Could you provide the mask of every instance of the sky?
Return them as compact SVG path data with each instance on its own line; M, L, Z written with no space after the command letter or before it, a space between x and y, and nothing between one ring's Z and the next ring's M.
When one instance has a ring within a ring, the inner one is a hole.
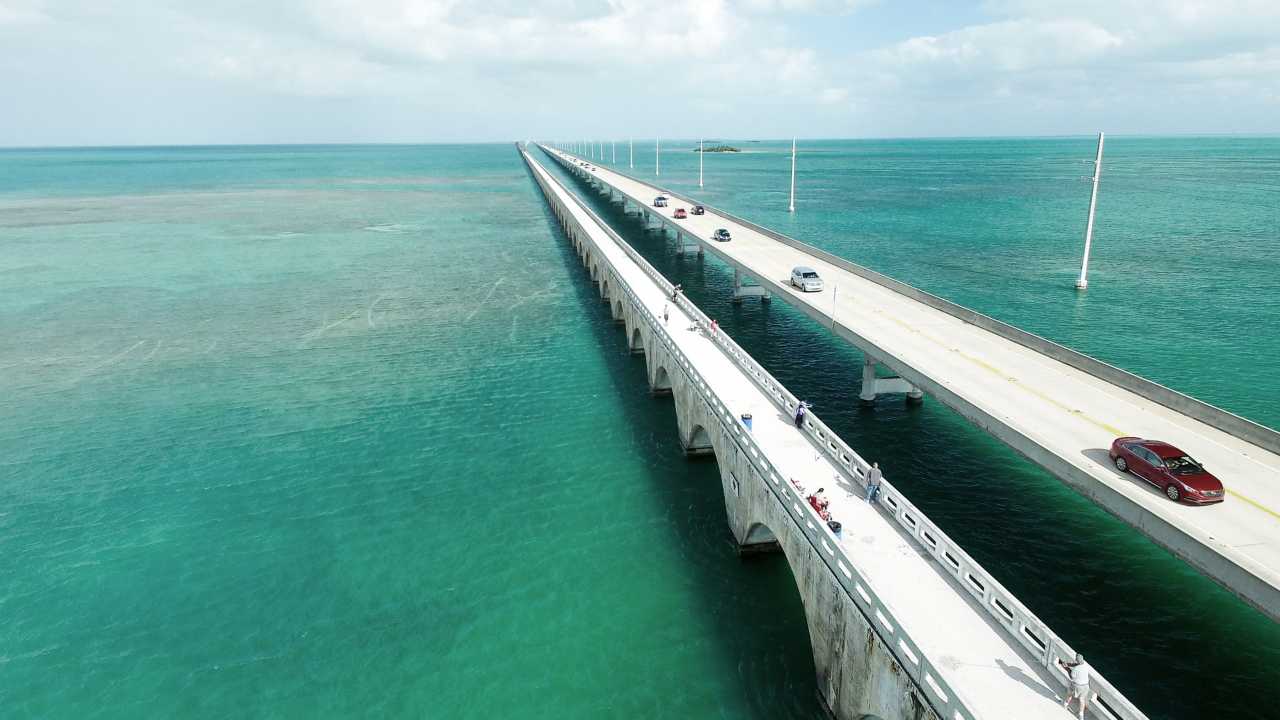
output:
M630 137L817 138L1119 134L1280 133L1280 0L740 0L486 0L127 0L120 2L56 0L0 0L0 146L350 142L448 142Z

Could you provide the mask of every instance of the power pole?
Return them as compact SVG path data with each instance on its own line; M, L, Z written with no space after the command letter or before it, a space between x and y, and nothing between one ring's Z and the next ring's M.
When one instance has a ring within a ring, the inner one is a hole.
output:
M1093 230L1099 181L1101 172L1104 141L1104 133L1100 132L1098 136L1097 151L1094 163L1094 172L1092 178L1092 186L1091 197L1086 228L1084 250L1080 274L1076 284L1077 290L1083 290L1087 288L1087 275Z
M704 142L700 138L699 145L699 187L703 188L703 166L704 146Z
M791 174L790 193L789 212L795 212L795 187L796 165L796 141L793 136L792 156L791 161Z

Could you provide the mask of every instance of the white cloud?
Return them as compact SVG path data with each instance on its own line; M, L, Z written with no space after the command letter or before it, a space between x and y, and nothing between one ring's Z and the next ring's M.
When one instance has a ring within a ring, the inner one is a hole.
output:
M821 14L847 14L863 8L878 4L880 0L745 0L741 5L751 11L764 13L777 12L799 12Z
M942 64L1005 72L1018 72L1040 67L1059 67L1089 61L1123 45L1125 41L1100 27L1080 20L1059 20L1045 21L1014 20L969 27L936 37L930 36L912 38L877 53L879 60L890 65Z
M849 92L846 88L830 87L822 90L818 98L819 103L826 105L832 105L841 103L847 100L849 96Z
M140 0L121 4L50 0L0 0L0 70L16 80L8 88L25 113L0 116L0 146L16 135L38 137L60 117L100 116L103 98L153 97L160 114L171 104L172 121L158 115L152 122L177 133L193 122L208 124L203 139L272 119L277 127L405 128L409 140L450 132L464 137L599 132L773 136L811 135L1033 133L1236 129L1279 130L1280 3L1275 0L988 0L981 21L950 28L897 7L860 0L408 0L204 0L198 3ZM122 101L117 116L75 128L137 128L137 116ZM935 28L925 34L881 27L886 21Z
M1083 132L1100 127L1127 132L1157 132L1180 126L1185 131L1213 131L1215 127L1188 123L1222 122L1214 107L1248 107L1254 129L1277 129L1275 58L1280 54L1280 3L1237 0L1206 2L1163 0L1005 0L984 5L996 19L935 35L921 35L852 57L845 67L860 106L878 105L920 133L965 134L952 124L959 120L983 133L1007 132L1004 123L1023 123L1034 132ZM1257 114L1268 102L1273 108L1270 118Z
M43 22L49 19L44 10L46 4L41 0L10 0L0 3L0 26L26 24Z

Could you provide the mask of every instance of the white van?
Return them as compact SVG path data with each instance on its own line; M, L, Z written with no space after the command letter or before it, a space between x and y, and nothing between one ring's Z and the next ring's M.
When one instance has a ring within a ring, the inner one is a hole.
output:
M823 281L813 269L803 266L798 266L792 269L790 280L790 284L804 292L819 292L824 289L824 285Z

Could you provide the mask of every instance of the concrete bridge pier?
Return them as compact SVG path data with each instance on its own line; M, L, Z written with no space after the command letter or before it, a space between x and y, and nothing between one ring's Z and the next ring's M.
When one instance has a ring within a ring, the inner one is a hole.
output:
M639 327L632 327L628 326L629 336L629 352L633 355L645 355L646 353L644 338L642 333Z
M745 298L750 297L758 297L762 303L770 303L772 298L770 293L762 286L755 284L745 284L739 269L735 267L734 271L733 304L742 304Z
M803 605L814 660L820 701L829 717L845 720L860 720L868 716L896 720L940 720L918 688L914 686L893 651L836 577L836 569L788 513L788 505L781 500L774 485L759 473L726 424L708 407L687 377L678 372L672 387L681 441L689 454L715 455L721 479L728 524L743 557L764 552L782 552L790 567ZM657 347L647 359L653 368L674 361Z
M864 406L873 406L879 394L886 394L901 393L905 395L906 403L910 405L917 405L923 403L923 393L922 389L899 377L879 378L876 374L877 361L870 356L866 356L863 363L861 390L859 396L860 403Z
M676 252L677 256L682 256L688 253L694 253L701 257L704 253L702 245L693 238L688 236L684 232L676 231Z
M665 368L657 365L649 361L647 364L650 394L655 397L672 397L672 382L670 377Z

